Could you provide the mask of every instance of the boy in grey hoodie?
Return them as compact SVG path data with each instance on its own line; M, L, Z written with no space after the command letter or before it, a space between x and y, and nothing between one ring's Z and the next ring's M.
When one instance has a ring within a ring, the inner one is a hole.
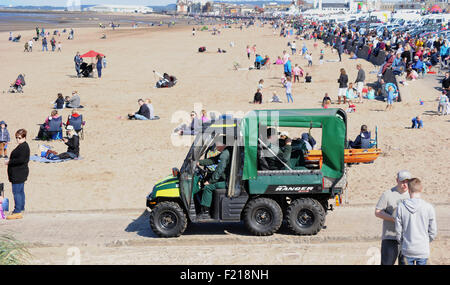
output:
M416 178L414 178L408 181L408 190L410 195L410 199L406 199L399 203L395 220L396 237L398 242L401 243L401 250L405 260L405 264L412 265L426 265L428 259L430 255L430 248L429 243L435 239L437 231L435 212L433 206L420 198L423 187L420 180Z

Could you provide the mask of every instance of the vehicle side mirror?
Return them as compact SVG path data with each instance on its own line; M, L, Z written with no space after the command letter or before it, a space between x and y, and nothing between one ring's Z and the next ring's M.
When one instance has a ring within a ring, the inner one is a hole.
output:
M179 177L180 173L179 169L175 167L176 168L172 168L172 175L175 177Z

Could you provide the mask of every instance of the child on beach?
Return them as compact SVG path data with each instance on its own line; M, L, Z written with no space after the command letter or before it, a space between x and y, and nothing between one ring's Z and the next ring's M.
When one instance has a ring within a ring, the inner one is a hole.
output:
M305 55L305 59L309 60L308 61L308 66L312 66L312 53L307 54Z
M356 90L353 87L353 83L349 83L349 86L346 92L346 97L348 101L349 99L349 103L352 99L356 98L355 93Z
M256 94L255 92L253 103L256 104L262 104L262 93L259 91L261 91L258 87Z
M312 81L312 77L308 74L310 73L306 73L305 79L305 83L311 83Z
M306 44L303 44L302 51L302 55L305 55L306 54L308 49L307 50Z
M275 92L274 90L273 95L270 101L268 102L273 103L282 103L282 102L278 96L277 95L276 90Z
M324 52L322 48L320 52L320 56L319 63L322 64L323 64L324 54Z
M250 59L250 55L251 51L249 46L248 44L246 49L247 55L249 60Z
M423 120L419 117L421 116L417 116L412 119L412 124L411 128L423 128Z
M394 100L394 91L392 86L389 86L388 90L387 99L387 105L385 110L390 110L392 109L392 105Z
M328 109L331 103L331 101L329 100L325 100L324 104L323 102L323 107L324 109Z
M367 90L367 96L366 98L370 100L374 100L375 98L375 90L371 87L369 86Z
M264 80L262 79L260 79L258 83L258 89L261 90L263 89Z
M284 83L284 87L286 88L286 94L288 104L289 102L289 98L292 102L293 104L294 100L293 102L292 91L292 86L291 77L287 75L286 80Z
M356 112L356 107L352 102L350 99L348 102L348 109L346 111L347 113L351 113Z
M8 158L7 153L7 148L8 144L10 141L10 135L7 128L7 124L3 121L1 121L0 124L0 158L4 157L6 159Z
M294 83L296 82L300 82L299 79L301 71L300 66L299 68L298 64L295 64L295 66L293 70L294 78Z
M449 98L445 95L447 94L442 93L440 97L439 96L438 111L439 115L447 115L448 113Z
M57 49L58 52L61 52L62 45L61 42L58 42Z

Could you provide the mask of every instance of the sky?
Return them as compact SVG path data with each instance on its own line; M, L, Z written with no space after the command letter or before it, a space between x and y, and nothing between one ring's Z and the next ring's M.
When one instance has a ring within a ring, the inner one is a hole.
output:
M53 6L64 7L69 2L74 1L72 2L80 1L82 5L105 4L112 4L133 5L154 6L171 4L175 4L177 0L0 0L0 5L4 5L8 6L10 5L15 6L19 6L23 5L26 6L30 5L37 6ZM323 0L323 2L345 2L342 0ZM227 0L231 2L234 0ZM310 0L306 2L313 2ZM288 1L286 0L279 0L282 1ZM270 0L266 1L270 3Z
M152 6L172 4L176 3L176 0L75 0L72 2L81 2L81 5L106 4L111 4L134 5ZM71 2L73 0L0 0L0 5L10 6L8 5L17 6L26 6L30 5L35 6L53 6L62 7L66 6L67 2Z

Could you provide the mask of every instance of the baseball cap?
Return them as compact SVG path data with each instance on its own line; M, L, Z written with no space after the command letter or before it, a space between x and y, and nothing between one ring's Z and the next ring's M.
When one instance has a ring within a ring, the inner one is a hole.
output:
M412 179L412 176L409 171L405 170L402 170L397 173L397 178L400 182L406 180Z

